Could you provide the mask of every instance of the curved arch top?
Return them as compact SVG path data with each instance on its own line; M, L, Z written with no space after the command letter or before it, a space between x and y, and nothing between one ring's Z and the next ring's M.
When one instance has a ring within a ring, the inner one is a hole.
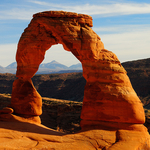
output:
M49 12L44 12L35 14L29 25L25 30L20 39L16 56L17 64L18 64L17 73L17 77L27 78L31 78L36 72L38 69L39 64L43 61L45 53L45 51L49 49L51 46L59 43L63 45L64 49L68 51L71 51L79 61L91 60L99 60L100 58L99 54L102 49L104 49L104 46L100 39L100 37L91 29L92 25L92 17L85 15L75 13L60 11L47 11Z

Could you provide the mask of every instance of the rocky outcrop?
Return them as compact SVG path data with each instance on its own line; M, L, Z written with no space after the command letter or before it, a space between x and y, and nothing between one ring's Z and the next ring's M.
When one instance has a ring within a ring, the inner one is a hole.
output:
M58 43L62 44L65 50L70 51L81 61L91 58L96 54L103 48L103 44L97 34L90 28L92 25L92 18L87 15L82 15L75 13L71 13L60 11L59 12L55 11L46 12L35 14L31 22L22 35L19 42L16 56L17 64L17 71L16 75L19 79L14 82L12 93L12 97L11 106L16 114L25 115L40 115L41 111L39 107L39 112L37 112L37 106L41 103L36 101L37 95L33 97L31 93L26 90L31 90L31 89L27 89L25 84L31 82L30 80L36 72L41 62L43 61L45 53L51 46ZM35 108L31 103L26 103L28 106L21 106L25 105L25 101L21 100L23 97L27 97L28 100L31 95ZM16 85L21 85L22 89L17 89ZM97 49L88 49L88 47L94 46ZM21 113L18 109L19 105L22 111ZM31 88L31 83L29 87ZM19 94L14 94L19 92ZM29 109L29 104L31 106ZM27 92L21 92L25 91Z
M132 86L128 77L126 74L126 72L115 55L111 52L106 50L101 50L101 51L99 55L99 59L92 62L83 62L83 75L87 82L85 87L83 105L81 118L84 120L93 120L110 121L114 122L131 123L144 123L144 113L142 104L132 87Z
M32 20L28 27L25 30L20 39L16 56L17 64L17 73L16 75L19 79L14 82L14 86L12 94L12 101L11 103L16 113L20 114L35 115L41 115L40 104L40 100L37 100L37 94L33 96L31 92L34 88L30 80L36 72L41 62L43 61L45 53L51 46L58 43L62 44L65 50L70 51L81 61L83 68L83 75L86 80L86 83L84 95L83 106L81 118L84 120L92 120L111 121L115 122L136 123L144 123L144 113L143 108L141 102L134 91L124 69L121 65L116 55L109 51L105 49L103 44L101 41L99 36L91 29L92 25L92 18L87 15L79 15L75 13L72 13L60 11L51 11L39 13L34 15ZM27 97L27 98L31 105L31 99L35 99L32 106L30 107L32 110L27 109L22 107L22 105L29 104L25 99L23 103L22 97ZM22 113L17 109L20 105L21 109ZM36 108L34 108L38 106L39 113ZM21 88L17 89L17 85L19 88L21 85ZM27 86L31 88L27 89ZM21 94L19 92L20 90Z
M87 133L83 130L88 130L97 129L99 138L91 131L85 136L90 139L94 138L99 140L97 143L89 142L93 145L85 145L78 147L78 145L82 140L86 141L80 134L69 136L68 134L69 139L72 139L72 136L75 137L75 145L69 145L69 149L92 149L96 149L123 150L130 149L134 150L139 149L146 149L150 148L149 135L146 128L142 125L145 121L145 117L143 107L141 102L133 89L125 70L120 63L116 55L105 49L100 37L91 29L92 25L92 19L90 16L67 12L59 11L49 11L40 13L34 15L31 22L22 35L19 42L16 56L17 64L17 71L16 75L18 79L14 81L12 95L11 106L14 110L14 114L18 115L25 118L34 118L42 113L41 107L42 105L40 96L35 89L32 83L31 79L37 71L40 64L43 61L45 53L51 46L58 43L62 44L65 50L71 51L76 58L82 63L83 71L83 76L86 80L86 84L84 94L83 106L81 116L82 121L81 122L82 134ZM60 149L57 145L54 140L51 148ZM108 142L104 137L106 136L108 135ZM107 144L105 146L104 142L105 140ZM67 149L65 147L61 149Z
M83 130L75 134L69 134L69 135L55 131L42 125L33 123L33 117L31 120L24 118L11 114L13 110L9 108L5 108L0 111L0 149L9 149L13 150L20 149L32 149L36 150L43 149L69 150L71 149L75 150L79 149L84 150L93 150L97 149L102 150L109 150L113 148L113 150L128 150L149 150L149 136L147 132L136 131L132 129L133 130L112 130L109 125L108 130L105 123L105 130L104 126L100 129L92 129L83 131ZM44 98L44 101L51 101L50 108L46 107L44 109L44 114L46 110L47 111L53 113L55 108L56 111L56 106L61 108L59 115L68 111L68 116L65 120L69 120L69 117L74 118L74 114L70 114L70 109L63 107L64 103L65 103L67 107L69 102L61 100ZM12 97L2 94L0 96L0 101L8 101ZM54 114L50 115L48 112L46 117L48 122L55 123L52 121ZM6 107L6 103L2 106ZM62 123L64 125L64 119ZM68 125L66 123L66 128ZM43 120L44 116L42 115ZM70 104L72 108L72 104ZM59 106L62 105L62 107Z
M42 125L37 125L32 123L22 122L16 122L10 121L12 122L0 122L0 149L23 150L30 150L28 149L38 150L42 149L49 150L99 150L149 150L148 144L148 140L146 141L144 140L148 137L148 133L143 133L142 138L140 132L139 132L131 131L133 132L123 131L123 130L116 133L116 131L104 130L97 130L99 129L92 130L92 129L87 131L76 133L78 134L68 134L68 135L61 133L58 132L48 128ZM117 135L117 139L116 139L116 135ZM116 141L117 140L118 140L117 144ZM147 142L147 144L144 143Z

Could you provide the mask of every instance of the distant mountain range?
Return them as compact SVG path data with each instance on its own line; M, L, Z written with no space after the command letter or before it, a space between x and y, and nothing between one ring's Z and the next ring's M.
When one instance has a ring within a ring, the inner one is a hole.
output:
M84 94L84 87L86 82L82 75L82 72L78 73L74 72L69 73L67 72L67 74L45 74L39 75L41 74L35 75L32 79L33 83L35 87L42 97L49 97L53 98L69 100L82 101ZM130 61L122 63L123 67L125 68L130 79L132 85L137 94L140 98L142 100L143 104L146 109L150 109L150 58L146 59L139 60L131 61ZM9 74L0 74L0 93L11 93L13 81L16 79L15 74L11 74L7 73ZM52 63L48 64L48 66L53 65L51 66L58 65L59 67L59 63L52 61ZM42 64L42 67L39 68L43 69L45 68L46 64ZM63 69L60 73L66 72L67 70ZM11 68L16 65L12 63L12 67L10 67L11 65L8 66ZM70 67L67 68L71 68L71 65ZM0 68L3 69L1 66ZM73 68L75 68L74 65Z
M35 74L45 74L56 73L60 73L75 72L80 72L82 71L82 67L81 63L76 64L72 65L69 67L58 62L54 60L48 63L46 63L40 64L38 72ZM16 72L17 64L18 63L14 62L12 63L6 67L4 67L0 66L0 73L11 73L15 74Z

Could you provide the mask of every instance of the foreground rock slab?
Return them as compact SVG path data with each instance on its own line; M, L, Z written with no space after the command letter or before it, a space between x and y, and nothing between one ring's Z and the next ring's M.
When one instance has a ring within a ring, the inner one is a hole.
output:
M149 150L150 144L150 138L148 133L139 131L127 130L115 130L97 129L85 130L75 134L71 134L65 135L67 134L60 133L52 129L46 127L40 124L37 124L29 122L21 121L17 120L17 116L13 115L14 120L8 121L0 121L0 149L15 150L20 150L18 149L25 150L37 150L41 149L48 150ZM9 117L10 119L10 113L9 115L8 119Z

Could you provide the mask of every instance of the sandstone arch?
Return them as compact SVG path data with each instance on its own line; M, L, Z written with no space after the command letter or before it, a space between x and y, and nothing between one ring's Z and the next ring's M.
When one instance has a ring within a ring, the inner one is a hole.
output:
M18 79L14 81L11 102L11 106L14 110L16 114L27 117L39 116L42 112L41 108L42 106L42 101L40 96L33 86L31 79L38 69L40 64L44 58L45 53L51 46L59 43L63 45L64 49L73 53L78 60L82 63L83 69L83 76L86 80L86 84L84 94L83 106L82 110L81 119L82 119L81 126L83 127L89 124L97 124L96 121L115 122L135 124L143 124L145 120L144 111L141 102L134 91L125 70L124 70L115 54L105 49L103 44L99 36L91 29L92 25L92 20L91 16L79 14L60 11L49 11L35 14L29 25L25 30L21 37L19 42L16 56L17 64L17 71L16 75Z

